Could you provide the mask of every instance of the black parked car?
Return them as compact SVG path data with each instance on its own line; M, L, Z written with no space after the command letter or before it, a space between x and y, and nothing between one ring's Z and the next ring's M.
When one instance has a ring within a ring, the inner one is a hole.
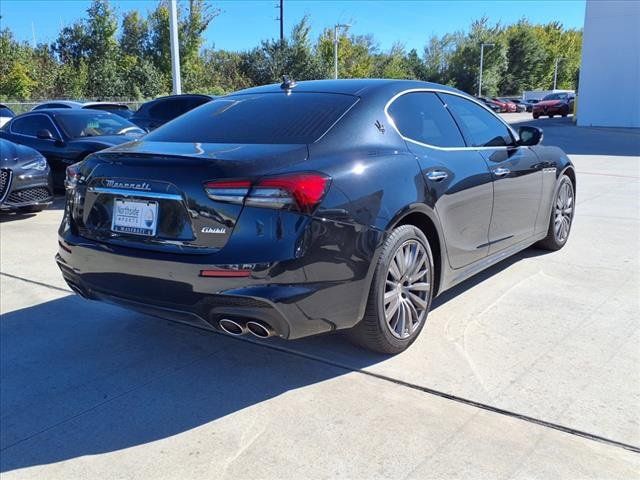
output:
M0 211L21 211L38 212L47 207L53 201L53 196L50 169L45 158L37 151L25 146L16 144L0 138Z
M150 131L179 116L203 104L211 101L213 97L205 95L193 94L185 94L181 95L175 95L157 98L142 105L129 120L144 129Z
M410 346L424 326L433 296L534 243L551 250L562 249L570 233L575 195L575 171L568 157L559 148L540 145L541 129L524 126L516 132L500 118L470 96L449 87L416 81L374 80L288 82L244 90L216 100L152 132L139 141L97 153L68 169L66 212L59 231L60 249L56 259L69 286L86 298L119 303L133 309L238 335L250 332L259 337L277 336L290 339L346 328L357 342L379 352L396 353Z
M119 116L110 113L87 109L64 109L46 109L28 112L11 119L0 132L0 137L14 142L32 147L46 157L52 170L54 185L57 189L63 186L66 167L83 159L87 154L139 138L145 131Z

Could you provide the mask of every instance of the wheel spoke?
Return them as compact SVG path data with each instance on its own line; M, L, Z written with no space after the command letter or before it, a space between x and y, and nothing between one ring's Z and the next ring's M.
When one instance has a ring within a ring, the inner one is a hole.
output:
M408 290L413 291L426 291L426 292L430 291L430 283L426 282L417 282L419 283L410 284L407 288Z
M414 305L410 302L407 303L407 304L410 322L409 325L409 333L411 333L413 329L414 325L416 325L419 321L420 316L417 310Z
M408 297L411 301L411 302L422 310L426 309L427 307L427 302L419 296L411 292L408 292Z
M397 293L395 290L390 290L392 291L389 291L384 294L384 304L386 305L399 295Z
M399 270L396 262L396 258L394 255L394 257L390 263L389 270L389 272L393 278L396 282L400 281L402 275Z
M393 298L389 303L388 307L386 307L385 314L387 321L391 321L396 313L400 305L400 301L397 295L393 297Z

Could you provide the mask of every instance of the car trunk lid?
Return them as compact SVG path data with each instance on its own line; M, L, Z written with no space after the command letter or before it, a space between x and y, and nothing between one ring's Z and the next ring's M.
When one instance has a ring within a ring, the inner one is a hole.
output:
M213 200L207 196L203 186L206 181L242 178L255 178L307 160L308 152L306 145L193 144L148 142L143 141L129 144L94 155L81 165L81 175L85 179L76 186L72 205L74 222L81 236L95 240L130 247L180 252L207 253L224 247L231 235L243 208L243 204L234 204Z

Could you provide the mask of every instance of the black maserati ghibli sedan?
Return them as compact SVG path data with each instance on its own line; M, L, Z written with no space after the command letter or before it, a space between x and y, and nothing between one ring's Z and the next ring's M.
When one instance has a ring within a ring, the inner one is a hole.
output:
M145 313L240 335L292 339L346 328L355 342L378 352L397 353L409 347L424 327L433 297L463 280L533 244L553 251L562 248L568 240L574 213L576 175L568 156L558 148L541 145L542 131L524 125L517 132L478 101L455 89L431 83L391 80L351 80L294 82L286 78L282 84L251 88L211 101L133 142L90 155L83 162L67 168L67 205L60 229L57 262L68 285L84 298L113 302Z
M47 159L52 171L54 187L63 189L66 167L82 160L90 153L133 140L144 134L144 130L119 116L105 111L87 109L58 108L36 110L18 116L10 120L0 131L0 138L4 138L16 143L28 146L38 151Z
M50 169L45 158L36 151L28 147L16 144L0 138L0 211L4 212L8 211L37 212L46 208L53 200L53 196Z

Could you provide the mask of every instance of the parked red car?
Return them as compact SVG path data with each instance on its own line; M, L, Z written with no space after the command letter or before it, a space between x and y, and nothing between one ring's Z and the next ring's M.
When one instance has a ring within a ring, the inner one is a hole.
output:
M514 103L508 100L496 98L492 98L492 102L493 101L499 104L503 110L501 111L512 113L517 112L517 105Z
M536 119L542 116L547 116L551 118L555 115L560 115L565 118L569 113L573 113L575 96L569 93L554 93L546 96L539 102L534 105L532 111L533 118Z

